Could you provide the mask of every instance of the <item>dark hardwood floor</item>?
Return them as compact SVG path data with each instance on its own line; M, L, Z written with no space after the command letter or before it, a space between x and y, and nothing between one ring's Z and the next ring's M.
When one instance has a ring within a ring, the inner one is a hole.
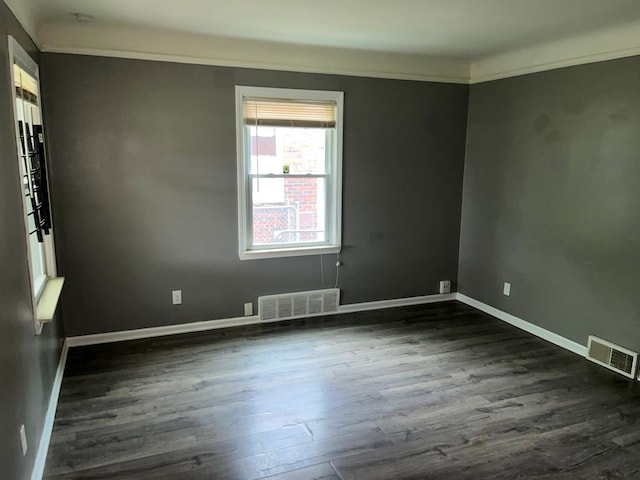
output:
M635 383L456 301L422 306L354 314L72 349L69 356L46 467L46 479L324 479L348 480L405 479L640 479L640 387Z

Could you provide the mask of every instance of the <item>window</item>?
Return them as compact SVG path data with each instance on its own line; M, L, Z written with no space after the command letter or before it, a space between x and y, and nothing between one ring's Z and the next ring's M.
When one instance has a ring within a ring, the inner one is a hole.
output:
M38 69L37 65L12 37L9 37L9 49L11 61L11 74L13 89L16 136L19 170L19 181L21 185L29 267L33 299L36 333L40 333L43 324L52 319L62 286L62 279L55 279L56 273L48 188L43 124L41 114Z
M236 86L237 121L239 254L241 259L332 253L339 253L341 246L341 184L343 92L315 91Z

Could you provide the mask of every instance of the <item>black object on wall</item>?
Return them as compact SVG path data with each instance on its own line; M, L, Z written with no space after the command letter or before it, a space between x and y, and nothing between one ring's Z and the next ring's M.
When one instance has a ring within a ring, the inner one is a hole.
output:
M45 150L43 140L43 130L42 125L33 125L33 133L29 124L19 120L18 125L20 142L19 153L26 173L24 181L25 194L31 205L31 211L29 215L33 215L34 231L29 232L29 235L36 234L39 242L43 243L43 235L48 235L51 227L51 223L45 155Z

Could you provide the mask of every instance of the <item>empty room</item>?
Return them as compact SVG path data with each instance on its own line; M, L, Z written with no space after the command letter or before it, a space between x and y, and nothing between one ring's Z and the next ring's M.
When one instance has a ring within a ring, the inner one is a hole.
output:
M323 480L640 479L640 3L636 0L406 0L300 1L0 0L0 480L136 479Z

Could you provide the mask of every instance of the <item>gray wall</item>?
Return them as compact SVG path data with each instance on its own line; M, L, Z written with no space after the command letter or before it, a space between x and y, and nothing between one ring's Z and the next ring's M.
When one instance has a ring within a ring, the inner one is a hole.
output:
M45 416L61 348L61 320L57 318L53 324L45 326L41 336L35 336L28 274L26 246L18 168L9 70L7 34L11 34L34 58L38 59L38 51L5 4L0 0L0 272L0 380L0 477L13 480L26 479L30 477L42 430ZM29 448L26 457L22 457L18 432L20 424L25 424Z
M343 304L437 293L439 279L456 281L468 90L468 86L418 82L202 66L59 54L42 54L42 72L52 165L52 190L60 271L68 278L63 303L68 336L242 316L244 302L254 301L261 295L322 288L319 256L243 261L238 260L234 86L245 85L334 90L345 91L343 211L343 268L339 276ZM333 286L335 271L335 256L324 256L326 285ZM170 290L183 289L183 306L171 306Z
M585 345L588 334L596 334L633 349L640 348L640 56L534 74L471 86L470 96L461 235L459 290L465 294ZM502 296L502 281L512 282L511 297Z

